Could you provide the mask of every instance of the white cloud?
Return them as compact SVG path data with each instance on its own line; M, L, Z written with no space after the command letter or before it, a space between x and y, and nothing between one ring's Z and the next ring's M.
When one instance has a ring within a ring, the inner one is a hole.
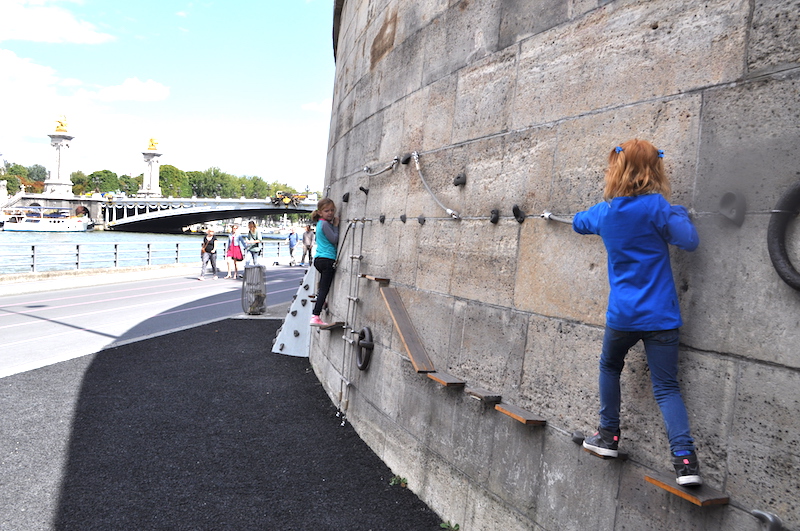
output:
M332 99L328 98L323 100L319 102L312 102L302 105L300 109L315 112L319 112L327 114L330 114L332 106Z
M183 17L185 17L184 18L188 16L188 13L184 11L178 11L180 12L175 12L176 16Z
M160 101L169 98L169 87L150 79L143 82L136 77L126 79L122 84L114 86L105 87L98 90L93 96L100 101L108 102L119 101Z
M4 27L0 33L0 41L7 40L16 40L38 42L61 43L98 44L115 40L112 35L100 32L89 22L78 20L68 11L43 0L36 1L30 0L3 0L0 4L0 18Z

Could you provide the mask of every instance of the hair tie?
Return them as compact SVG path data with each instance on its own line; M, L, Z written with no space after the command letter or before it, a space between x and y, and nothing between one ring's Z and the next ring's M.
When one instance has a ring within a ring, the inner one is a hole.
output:
M664 151L660 149L656 151L658 151L658 158L664 158Z
M618 146L616 147L615 148L615 152L618 153L622 152L624 151L622 147Z

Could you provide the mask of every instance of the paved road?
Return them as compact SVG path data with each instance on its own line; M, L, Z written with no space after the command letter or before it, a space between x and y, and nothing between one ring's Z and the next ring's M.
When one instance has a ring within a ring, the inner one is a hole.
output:
M0 378L99 351L109 346L123 344L236 316L243 316L241 304L241 281L219 279L198 281L196 268L179 268L157 272L140 272L134 276L112 273L101 276L63 277L36 283L3 285L0 294ZM268 312L263 317L282 318L305 273L305 268L279 266L267 268Z

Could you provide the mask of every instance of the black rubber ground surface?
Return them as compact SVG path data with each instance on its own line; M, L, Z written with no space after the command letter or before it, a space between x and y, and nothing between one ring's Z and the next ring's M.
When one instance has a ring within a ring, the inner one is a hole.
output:
M335 410L305 359L269 353L279 321L233 319L140 342L0 380L0 529L144 530L148 529L181 530L439 530L440 519L409 490L389 484L392 473L347 424L342 427Z

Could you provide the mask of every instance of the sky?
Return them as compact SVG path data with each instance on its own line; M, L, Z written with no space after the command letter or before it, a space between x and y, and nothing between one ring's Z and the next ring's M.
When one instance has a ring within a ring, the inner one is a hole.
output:
M332 47L333 0L0 0L0 159L26 166L40 164L53 171L56 157L48 135L54 133L59 117L66 117L67 133L75 138L62 154L62 165L68 172L109 170L120 175L139 175L146 169L142 154L155 138L162 165L169 164L185 171L202 171L212 167L237 176L254 176L291 185L299 190L321 191L323 187L335 66Z

